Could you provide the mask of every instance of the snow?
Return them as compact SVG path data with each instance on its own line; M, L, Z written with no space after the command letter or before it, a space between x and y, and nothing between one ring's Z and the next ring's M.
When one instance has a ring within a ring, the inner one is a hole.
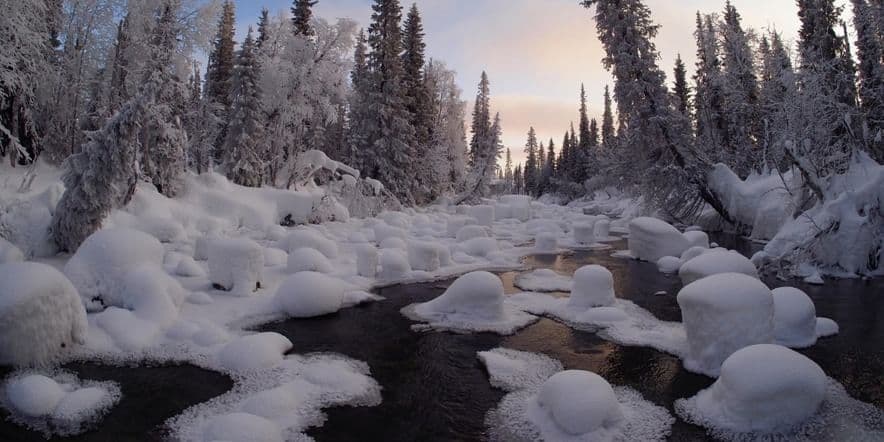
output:
M572 282L571 295L569 299L568 306L573 309L578 310L585 310L594 307L612 306L615 301L615 295L613 285L613 276L610 271L603 267L598 265L590 265L579 268L574 274Z
M704 253L685 262L680 268L678 272L683 284L686 285L698 280L712 275L724 273L740 273L758 279L758 273L754 264L747 258L738 252L719 249L714 249L707 253Z
M828 318L817 318L815 330L818 338L831 336L839 333L839 325L835 321Z
M318 250L329 259L335 259L338 255L338 247L335 242L326 238L318 232L306 229L297 230L288 235L283 241L283 248L290 253L300 248L310 248Z
M711 387L702 391L692 398L676 401L676 410L685 420L718 430L759 435L785 433L813 417L818 411L826 396L827 380L825 373L817 364L801 354L782 346L767 344L746 347L734 353L723 362L721 375Z
M203 437L203 441L210 442L225 440L247 442L284 442L281 430L275 423L267 419L247 413L237 412L214 417L208 424Z
M235 239L216 239L209 244L209 255L208 262L209 276L212 283L236 296L249 296L258 289L263 278L264 256L263 248L254 241L244 238Z
M666 274L673 274L678 273L682 265L682 260L679 258L671 256L666 256L659 259L656 263L659 271Z
M279 309L288 316L298 318L306 318L320 316L334 313L342 308L345 293L350 287L342 281L321 273L305 271L297 273L287 278L276 291L275 302Z
M458 230L455 236L457 242L461 243L470 240L474 238L481 238L490 237L485 227L477 225L466 225Z
M38 365L48 363L72 349L75 344L84 344L87 331L87 321L86 314L76 290L70 281L60 272L45 264L26 262L18 263L0 264L0 365Z
M180 260L176 266L175 274L184 277L199 277L206 276L206 273L192 257L186 256Z
M695 246L688 249L683 253L681 254L680 259L682 264L691 260L696 257L713 250L708 248L700 247Z
M550 269L538 269L533 271L519 274L515 277L514 282L515 286L524 290L536 292L571 292L572 279L565 275L561 275Z
M408 245L406 244L405 240L399 237L387 237L378 244L381 249L398 249L403 251L407 250Z
M20 262L25 260L25 257L23 253L18 247L1 237L0 238L0 264L3 264L15 262Z
M277 333L267 332L240 337L225 345L218 354L218 362L222 368L234 373L275 367L283 361L284 354L294 346L287 338Z
M583 245L590 245L595 243L595 228L594 224L590 223L575 223L573 226L573 235L574 239L578 244Z
M458 249L470 256L475 257L487 258L494 252L499 250L498 242L493 238L474 238L457 245Z
M549 232L542 232L536 235L535 242L535 252L542 253L556 253L558 249L558 237L555 233Z
M442 295L428 302L407 306L402 310L404 314L412 319L429 323L431 328L471 331L491 331L502 334L512 334L517 330L535 321L537 317L517 310L505 304L503 283L498 276L483 271L469 273L456 279Z
M450 216L446 221L446 228L447 236L452 237L456 237L459 231L466 226L475 225L479 223L475 218L464 216L460 216L456 215L454 216Z
M578 370L562 371L561 363L543 355L497 348L479 354L479 359L486 365L492 385L509 392L486 416L490 441L532 440L565 441L608 441L623 440L664 441L670 433L674 419L667 410L643 399L639 393L627 387L612 388L608 382L594 373Z
M710 246L709 239L708 235L704 232L697 230L693 230L689 231L685 231L683 235L688 242L691 247L700 247L708 249Z
M77 251L65 265L64 272L76 288L88 311L99 311L105 306L122 306L127 276L133 269L146 266L162 268L165 252L161 243L155 238L136 230L121 228L112 228L98 231L87 238Z
M378 250L373 245L363 244L356 248L357 264L357 272L359 276L370 278L375 277L377 273L378 261Z
M594 237L600 240L605 240L609 239L610 235L610 229L611 225L610 220L606 219L598 219L594 224L594 228L593 233Z
M116 383L106 382L84 381L67 372L51 372L44 374L26 371L14 373L7 378L0 389L0 404L11 413L10 420L41 433L47 438L54 436L73 436L84 432L94 427L103 417L121 399L120 388Z
M323 273L331 273L333 270L332 264L329 262L328 258L316 249L305 247L297 249L289 254L287 260L287 272L290 274L307 271Z
M679 256L691 246L687 239L674 227L659 219L646 217L640 217L632 220L629 225L628 249L636 259L654 262L665 256Z
M773 332L774 304L771 290L757 279L740 273L724 273L710 276L685 286L677 295L677 300L682 313L689 351L683 365L690 371L716 377L724 360L736 351L746 346L773 342Z
M405 253L397 249L384 249L380 258L380 263L381 269L380 278L387 280L394 280L402 277L406 274L411 271L410 265Z
M817 338L816 327L817 322L815 306L809 296L799 289L790 287L783 287L772 290L774 305L774 336L777 344L794 348L804 348L815 344Z
M415 240L408 243L408 253L411 269L416 270L431 272L438 270L441 265L439 253L439 247L434 242L419 241Z
M478 205L474 206L469 206L467 210L467 214L477 220L477 223L482 226L492 226L495 219L495 210L494 206L488 205Z

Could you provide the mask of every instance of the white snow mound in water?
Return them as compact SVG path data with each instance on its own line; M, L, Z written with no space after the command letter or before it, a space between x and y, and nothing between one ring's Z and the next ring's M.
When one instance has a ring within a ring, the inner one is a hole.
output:
M342 308L345 292L352 288L344 282L321 273L313 272L299 272L287 278L277 290L274 301L278 309L288 316L296 318L307 318L325 315L337 312Z
M836 323L834 333L818 333L818 324L827 324L827 322L835 322L825 318L817 318L815 307L812 300L805 292L793 287L782 287L772 290L774 302L774 332L776 343L785 346L793 348L804 348L814 345L818 337L837 333L837 325Z
M283 442L282 432L278 425L271 421L262 417L247 413L237 412L214 417L207 424L203 439L204 442L226 441L249 442Z
M707 277L686 286L678 293L677 300L682 312L682 316L688 344L688 354L684 361L684 367L693 372L709 375L714 377L718 375L721 364L734 352L746 346L773 342L773 333L774 303L771 291L758 279L740 273L724 273Z
M331 273L333 269L331 264L326 256L317 250L309 247L303 247L297 249L289 254L287 260L287 272L290 274L306 271L311 271L321 273Z
M723 273L741 273L758 279L757 269L754 264L747 258L738 252L721 249L715 249L707 253L703 253L685 262L681 267L678 272L683 284L687 285L693 282L711 275Z
M767 344L761 344L743 348L729 357L722 366L720 376L710 388L703 390L694 397L676 401L676 411L690 422L700 423L704 426L736 432L761 434L783 432L802 424L816 414L826 395L827 379L822 369L814 362L801 354L782 346Z
M0 264L3 264L15 262L21 262L25 260L24 254L18 247L1 237L0 238Z
M281 247L291 253L300 248L306 247L318 250L329 259L335 259L338 255L338 247L336 243L316 231L307 229L301 229L293 232L281 241Z
M128 275L132 270L144 266L162 268L165 253L162 245L156 238L137 230L121 228L112 228L98 231L87 238L64 267L64 272L76 288L88 311L98 311L107 306L122 306L124 302L123 296Z
M47 265L29 262L0 264L0 365L36 365L48 363L71 349L76 344L84 343L88 328L85 310L75 288L65 276L55 269Z
M659 219L646 217L640 217L632 220L629 225L628 248L632 256L637 259L652 262L656 262L664 256L679 256L692 245L684 235L671 225Z
M534 316L520 311L504 303L504 287L499 277L488 272L480 271L466 274L460 277L440 296L430 301L405 307L402 312L413 319L430 323L430 328L476 331L492 331L504 334L510 334L536 320Z
M536 235L535 240L535 251L542 253L556 253L558 246L558 234L551 232L541 232Z
M257 290L263 278L264 258L263 248L255 242L246 238L236 239L216 239L209 244L208 264L210 281L236 296L249 296Z
M241 372L274 367L283 361L284 354L294 346L285 336L272 332L265 332L241 337L234 340L224 346L218 355L218 363L224 368L232 372Z
M588 309L594 307L612 306L615 301L615 295L613 285L613 276L610 271L603 267L598 265L589 265L580 268L575 272L572 282L571 295L568 304L569 307L575 309Z
M624 417L612 388L608 382L596 374L591 372L578 370L568 370L556 374L551 377L543 384L537 397L537 403L552 419L559 427L569 434L578 435L618 426Z

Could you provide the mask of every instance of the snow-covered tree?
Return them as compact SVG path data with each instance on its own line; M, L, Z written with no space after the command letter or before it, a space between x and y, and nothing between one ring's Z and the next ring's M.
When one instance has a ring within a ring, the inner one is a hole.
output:
M258 187L262 185L264 168L260 149L263 145L263 126L261 106L261 92L258 86L259 76L259 68L256 63L255 44L250 27L239 52L234 74L231 115L225 144L223 150L223 163L227 171L227 176L234 182L243 186Z
M477 201L481 198L490 195L490 186L495 177L498 168L497 161L503 148L501 143L502 131L501 120L498 112L484 138L479 140L474 150L475 154L469 170L466 190L455 202L459 204L464 202Z
M878 29L879 24L874 6L867 0L851 0L853 7L854 27L857 34L857 56L859 60L859 94L862 108L868 128L863 138L872 156L879 162L884 163L884 119L884 39L882 35L884 29ZM884 2L880 3L884 9Z
M713 161L723 161L728 162L732 157L725 149L724 145L727 131L727 120L724 114L724 104L723 77L720 56L720 42L716 25L717 17L713 15L702 15L698 12L696 17L697 63L694 77L695 83L694 108L696 121L695 126L696 141L699 150L709 157Z
M759 44L759 77L760 81L759 102L760 121L763 129L762 138L759 143L762 150L765 167L771 170L784 169L787 165L785 154L778 139L785 129L785 116L782 110L783 106L789 95L796 90L796 78L789 52L784 43L780 34L775 31L771 31L763 36Z
M429 154L431 149L430 142L433 136L431 123L433 112L429 91L424 77L425 55L424 31L420 14L416 4L413 4L403 24L403 81L405 105L410 115L410 123L414 130L414 143L409 154L412 158L421 158ZM433 165L425 162L417 162L412 169L412 173L415 179L414 186L414 196L418 204L422 204L432 201L439 193L439 182L434 179Z
M588 108L585 87L581 84L579 114L579 140L576 148L573 152L573 161L574 167L572 171L572 180L578 183L582 183L588 178L587 174L587 170L590 166L590 155L593 144L591 138L590 123L588 115Z
M435 177L431 182L436 184L430 197L434 198L445 192L458 192L464 189L467 164L467 152L466 135L464 122L465 118L466 104L461 95L462 91L457 85L455 72L446 68L444 63L431 59L425 70L425 83L429 92L432 112L431 127L432 136L429 145L427 164L431 167L431 177Z
M758 86L750 40L751 36L743 29L738 10L727 0L721 26L721 46L723 61L722 84L724 117L727 122L724 143L731 155L732 166L740 176L747 176L750 170L757 169L761 163L755 141L761 137L761 130L758 121Z
M311 26L312 14L312 9L316 4L318 0L294 0L291 8L292 18L292 28L295 34L300 36L307 37L314 35L314 32Z

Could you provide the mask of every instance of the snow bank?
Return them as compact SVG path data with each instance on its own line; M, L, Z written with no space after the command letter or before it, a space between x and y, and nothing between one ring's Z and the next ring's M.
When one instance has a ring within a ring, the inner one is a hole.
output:
M249 296L259 288L263 278L264 258L263 248L254 241L243 238L236 239L219 239L212 241L209 245L208 267L210 280L215 285L237 296Z
M291 317L304 318L319 316L334 313L342 308L345 291L352 289L342 281L317 272L299 272L287 278L276 291L275 304L282 312Z
M0 389L0 404L10 412L12 421L41 433L47 438L54 436L66 437L80 434L94 427L113 406L119 401L121 396L119 386L113 382L80 381L75 375L64 372L49 373L49 376L28 372L19 372L8 377Z
M535 316L515 310L505 304L503 284L499 277L487 272L472 272L458 278L442 295L428 302L407 306L402 311L406 316L419 321L429 322L431 328L473 331L491 331L503 334L510 334L536 320Z
M317 250L307 247L303 247L297 249L289 254L287 258L287 273L292 274L305 271L309 271L323 273L330 273L334 270L327 257Z
M124 302L123 296L126 292L125 287L127 277L132 270L145 266L161 269L165 252L162 245L156 238L136 230L120 228L112 228L98 231L87 238L77 251L65 265L64 272L76 288L88 311L98 311L107 306L122 306Z
M68 351L76 344L84 343L87 331L86 313L75 288L63 274L48 265L27 262L21 263L0 264L0 365L36 365L48 363Z
M628 248L634 258L647 261L654 262L665 256L679 256L692 245L687 240L676 228L665 222L656 218L640 217L632 220L629 225Z
M678 271L679 276L683 284L687 285L693 282L711 275L725 273L740 273L758 279L758 274L755 265L747 258L735 251L730 251L722 249L714 249L707 253L704 253L685 262Z
M756 344L769 343L773 341L773 333L774 303L771 291L758 279L738 273L724 273L711 276L692 283L684 287L677 295L677 300L681 309L689 350L683 364L688 370L714 377L718 375L722 363L734 352L744 347Z
M689 399L683 399L676 402L676 411L686 420L715 430L743 433L752 433L757 436L775 433L785 433L813 417L819 409L826 395L827 383L826 375L818 365L806 357L790 349L776 345L763 344L746 347L736 352L726 359L721 368L721 375L712 386Z
M572 282L571 293L568 304L570 308L578 310L585 310L594 307L612 306L615 301L615 295L613 287L613 276L610 271L603 267L598 265L590 265L582 267L575 272Z
M271 332L265 332L241 337L225 345L218 354L218 362L222 368L234 373L275 367L282 362L285 353L294 346L285 336Z
M572 280L569 276L559 274L552 270L548 269L538 269L530 272L518 274L514 280L514 285L519 288L527 291L540 292L571 292Z

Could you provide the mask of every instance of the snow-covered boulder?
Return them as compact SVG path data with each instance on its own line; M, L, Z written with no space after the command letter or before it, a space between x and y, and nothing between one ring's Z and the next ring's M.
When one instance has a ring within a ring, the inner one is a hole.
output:
M0 264L0 365L37 365L47 363L77 344L84 343L88 327L85 310L74 286L63 274L48 265L27 262L21 263Z
M813 417L817 412L826 396L827 380L825 373L816 363L801 354L782 346L767 344L746 347L734 353L723 362L720 376L710 388L703 390L694 397L676 401L676 411L689 422L696 423L719 432L752 433L752 439L761 439L766 434L786 432Z
M687 239L673 226L659 219L647 217L640 217L632 220L629 225L628 247L633 257L642 260L654 262L665 256L679 256L691 246Z
M422 241L411 241L408 245L408 255L411 268L416 270L432 272L438 270L441 264L439 253L439 248L435 243Z
M97 311L107 306L122 306L127 276L131 271L143 266L162 268L165 252L162 245L156 238L137 230L118 228L101 230L89 236L65 265L64 272L76 288L88 311Z
M381 271L380 278L387 280L394 280L402 277L407 273L411 271L410 265L405 253L397 249L385 249L381 255L380 260Z
M612 306L615 301L615 295L613 285L614 282L612 273L604 267L597 265L590 265L579 268L574 274L572 282L571 294L567 305L572 309L583 310L595 307Z
M377 275L378 259L378 252L377 248L369 244L364 244L357 247L356 251L357 261L357 273L361 276L369 278L373 278Z
M478 205L476 206L470 206L467 211L468 215L476 219L479 225L491 227L495 219L495 210L494 206L488 205Z
M282 312L291 317L304 318L320 316L336 312L341 309L344 297L344 292L349 288L344 282L321 273L305 271L293 275L287 278L276 291L275 303Z
M306 247L314 249L319 251L329 259L335 259L338 255L338 247L336 243L316 231L307 229L297 230L288 235L284 240L284 249L290 253L300 248Z
M15 262L20 262L25 260L25 257L23 253L18 247L6 240L0 237L0 264L3 264Z
M458 232L464 227L471 225L475 225L479 222L475 218L464 216L452 216L446 220L446 230L447 236L452 237L456 237Z
M794 348L804 348L815 344L817 339L817 322L815 305L808 295L799 289L791 287L782 287L772 290L774 305L774 335L777 344Z
M406 251L408 246L405 240L401 238L397 237L387 237L378 244L381 249L396 249Z
M201 266L190 256L184 256L175 267L175 274L182 277L200 277L205 276L205 272Z
M263 248L254 241L243 238L237 239L219 239L212 241L209 245L208 267L210 280L213 284L238 296L248 296L259 288L263 278L264 258Z
M752 345L773 342L774 301L771 291L758 279L740 273L724 273L707 277L685 286L677 295L677 301L681 309L688 345L688 355L684 362L685 367L691 371L717 377L723 361L740 348Z
M397 238L403 240L408 237L407 233L404 229L384 224L378 224L374 226L375 242L379 244L390 238Z
M659 271L666 274L673 274L677 273L682 265L682 260L679 258L671 256L667 256L659 259L656 263Z
M536 400L541 409L548 414L560 429L570 435L576 436L617 427L624 418L613 389L607 381L595 373L579 370L567 370L553 375L542 385Z
M537 234L535 238L535 252L544 253L556 253L558 249L558 237L555 233L547 232L542 232Z
M282 335L274 332L266 332L240 337L226 344L217 355L218 363L225 369L232 372L241 372L274 367L283 361L285 353L294 346L289 339Z
M316 249L306 247L302 247L290 253L287 260L287 273L292 274L305 271L310 271L322 273L331 273L333 270L332 266L327 257Z
M707 253L702 254L685 262L680 268L678 272L683 284L686 285L711 275L725 273L740 273L758 279L758 274L755 265L747 258L738 252L721 249L715 249Z
M595 237L594 230L595 232L594 224L590 223L577 223L573 225L573 235L575 242L581 245L592 245L595 241Z
M707 248L694 246L688 249L681 254L680 259L682 264L691 260L696 257L708 252L710 252L713 250Z
M709 248L710 244L708 234L702 231L698 230L692 230L690 231L686 231L683 235L688 242L691 247L696 247Z
M458 243L460 243L476 238L481 238L490 237L485 227L477 225L468 225L459 229L456 234L455 237Z
M610 230L611 224L610 220L606 219L599 219L593 224L594 230L594 237L600 240L607 239L610 235Z
M51 414L55 409L66 393L62 387L54 380L42 375L33 374L11 380L5 387L5 396L14 410L26 416L33 417L39 417Z
M109 305L109 307L118 307L130 310L140 319L153 322L160 326L170 325L178 317L179 307L186 297L186 292L178 281L159 268L148 266L144 266L131 271L126 277L122 292L120 296L120 303Z

